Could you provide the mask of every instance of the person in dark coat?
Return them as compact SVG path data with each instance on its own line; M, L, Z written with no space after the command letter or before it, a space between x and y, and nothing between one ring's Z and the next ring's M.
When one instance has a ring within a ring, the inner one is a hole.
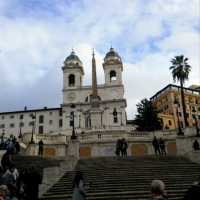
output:
M77 171L73 181L73 189L72 200L85 200L86 198L86 192L84 187L84 183L83 174L81 171Z
M165 142L162 138L160 138L159 142L160 152L161 150L161 155L166 155Z
M13 162L12 161L12 156L10 152L8 151L6 151L2 157L1 161L1 165L4 171L9 168L11 167L9 166L11 166Z
M160 149L159 143L155 135L153 140L152 143L152 144L154 148L154 150L156 155L159 154L160 155L161 154Z
M123 156L127 155L127 152L128 144L127 142L124 137L122 140L122 148L121 146L122 150L121 148L122 153L122 157Z
M118 139L116 145L116 155L119 156L120 156L121 150L121 139Z
M43 148L44 144L42 140L40 140L38 144L39 146L39 150L38 155L41 155L42 157L43 153Z
M200 150L200 146L198 141L196 139L193 144L193 149L196 151Z
M24 176L24 190L26 197L27 200L36 200L40 199L38 198L39 194L39 184L43 183L42 182L42 174L38 171L40 170L35 168L37 167L33 167L33 166L29 168L27 172Z
M195 182L187 191L184 197L184 200L199 200L200 198L200 184L199 182Z

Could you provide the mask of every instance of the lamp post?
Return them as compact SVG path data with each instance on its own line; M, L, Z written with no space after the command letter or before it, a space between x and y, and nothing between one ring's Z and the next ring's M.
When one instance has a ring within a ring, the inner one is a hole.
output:
M192 112L195 113L194 116L195 123L196 131L196 137L200 137L199 129L198 124L196 113L196 111L194 107L193 108Z
M74 111L71 113L72 121L72 131L71 140L77 139L77 137L75 133L75 125L74 120L75 122L74 117ZM71 106L71 108L74 110L75 106L73 103Z
M33 122L32 120L32 132L30 144L34 144L35 143L34 140L33 136L34 134L35 129L36 117L36 112L34 116L34 114L31 115L33 121L34 120Z
M176 112L178 124L178 133L176 134L180 135L184 135L184 133L181 128L180 123L179 115L178 110L178 105L179 103L177 99L175 99L174 103L176 107Z

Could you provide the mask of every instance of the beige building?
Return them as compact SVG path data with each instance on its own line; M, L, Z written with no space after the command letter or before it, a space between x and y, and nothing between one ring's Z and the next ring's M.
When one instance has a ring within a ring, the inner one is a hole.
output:
M162 119L163 123L163 128L166 129L174 129L178 127L178 120L180 123L181 127L185 127L183 116L183 111L181 99L181 93L180 86L169 84L164 88L156 93L153 97L150 98L153 103L154 106L158 109L160 118ZM190 127L198 125L200 128L200 93L199 86L193 86L188 88L184 88L184 93L186 108L187 121L188 121Z
M71 135L72 133L73 122L77 134L87 132L93 130L117 130L126 129L126 100L124 97L124 87L122 78L123 66L121 58L113 48L110 48L103 61L103 66L105 80L104 84L100 85L97 84L96 69L96 63L94 54L93 53L91 66L92 74L92 84L87 86L83 85L84 73L84 67L79 57L78 57L73 50L70 55L66 58L62 67L63 75L63 101L60 108L47 108L32 110L25 109L21 111L5 112L0 113L0 132L6 134L7 136L11 134L17 136L21 134L34 132L36 134L58 134Z

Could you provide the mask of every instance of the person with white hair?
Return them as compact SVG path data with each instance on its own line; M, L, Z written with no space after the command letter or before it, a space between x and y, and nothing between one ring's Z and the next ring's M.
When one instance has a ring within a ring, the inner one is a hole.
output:
M163 181L159 180L153 180L151 184L151 188L152 200L166 200L168 199L165 191L165 185Z

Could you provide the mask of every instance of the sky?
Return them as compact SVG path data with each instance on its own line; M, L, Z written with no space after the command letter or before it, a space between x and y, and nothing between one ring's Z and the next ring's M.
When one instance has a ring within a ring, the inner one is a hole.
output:
M123 63L123 81L125 89L125 97L127 100L127 111L129 120L135 117L136 111L136 104L140 102L143 98L149 98L168 84L174 83L169 68L171 65L170 60L175 56L182 54L189 58L189 63L193 68L185 85L186 87L192 84L200 84L200 0L194 0L92 0L0 0L0 112L9 111L22 110L26 106L30 109L46 107L59 107L62 102L62 71L63 61L70 54L72 47L83 63L85 72L84 81L84 85L91 85L91 68L92 50L94 47L97 64L97 77L99 85L104 83L104 76L102 64L103 59L111 46L118 52L122 59Z

